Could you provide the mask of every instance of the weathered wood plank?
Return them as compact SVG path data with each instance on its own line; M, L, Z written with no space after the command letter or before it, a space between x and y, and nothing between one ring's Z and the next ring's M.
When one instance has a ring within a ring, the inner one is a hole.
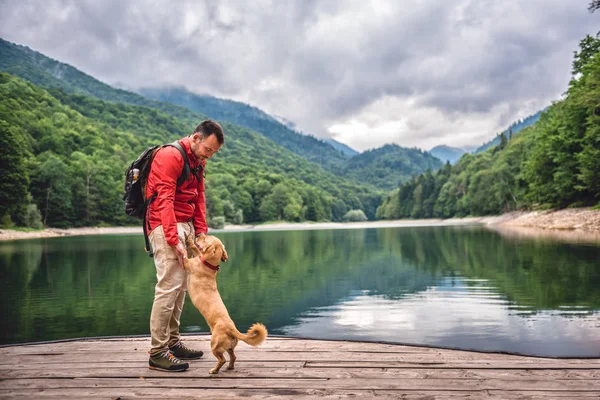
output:
M518 370L420 369L392 369L334 368L301 368L297 365L293 367L267 367L259 368L247 366L231 371L222 372L222 376L228 379L234 377L239 379L270 378L306 378L369 379L496 379L509 381L514 380L600 380L600 370ZM110 367L89 365L81 369L75 369L69 365L42 369L38 368L16 368L4 370L0 373L1 379L70 378L165 378L165 373L148 369L146 365L137 365L132 367L118 366ZM205 368L198 368L193 363L191 369L175 377L190 379L207 377L210 365Z
M124 362L116 361L106 361L102 362L90 361L59 363L30 363L14 365L6 364L0 366L0 377L8 370L21 370L26 371L30 370L57 369L90 368L109 368L113 369L128 368L148 368L148 362L146 358L145 360L129 361ZM305 361L269 361L265 362L248 360L243 362L239 362L239 365L242 365L247 369L278 368L304 368ZM193 360L191 366L192 370L197 367L206 368L214 366L215 361L209 360Z
M264 352L259 349L253 349L249 352L236 352L240 364L247 361L258 362L306 362L306 367L342 367L363 366L367 368L422 367L470 368L472 367L493 368L600 368L600 359L583 360L579 359L541 359L524 357L514 358L480 359L477 353L458 357L430 355L412 355L384 353L332 352L325 354L318 352ZM33 364L86 363L91 361L98 362L128 362L132 361L147 362L148 358L147 352L138 350L129 352L104 351L100 352L93 351L80 353L64 352L57 353L51 352L26 355L22 354L17 356L20 363ZM0 366L13 365L12 356L8 354L0 358ZM212 354L206 354L203 358L195 362L215 363L215 359Z
M154 387L199 389L200 388L259 388L292 389L370 390L481 390L560 391L595 391L600 393L600 380L530 380L510 381L495 379L480 380L476 379L402 379L396 380L355 378L350 380L333 378L261 378L241 380L235 377L229 377L224 373L217 376L198 377L191 379L175 377L171 373L168 377L130 378L64 378L4 379L0 380L0 389L88 388L128 388L133 389Z
M34 391L26 389L8 390L0 390L0 398L6 399L15 398L26 398L63 399L67 398L86 399L97 399L118 398L122 400L142 398L178 399L187 398L228 399L245 399L249 398L270 399L321 399L374 398L378 399L429 400L441 399L464 400L482 399L515 400L558 400L597 399L600 392L575 392L567 393L543 391L464 391L440 391L436 390L418 391L329 390L307 389L190 389L150 388L131 390L126 390L118 388L78 389L70 389L58 388L39 391Z
M283 340L279 338L268 338L266 342L260 346L260 350L267 351L276 350L289 352L316 351L328 352L347 351L385 353L430 354L440 355L452 354L456 356L477 354L480 358L488 358L523 357L519 355L514 355L433 348L386 344L337 341L304 340L296 339ZM137 349L147 350L151 347L149 339L140 339L119 341L112 339L106 340L90 340L31 345L27 346L15 346L0 348L0 355L7 352L19 354L36 353L47 351L68 351L72 352L106 350L126 350ZM203 336L184 338L187 345L209 349L210 336ZM250 351L254 349L242 343L238 346L237 351Z

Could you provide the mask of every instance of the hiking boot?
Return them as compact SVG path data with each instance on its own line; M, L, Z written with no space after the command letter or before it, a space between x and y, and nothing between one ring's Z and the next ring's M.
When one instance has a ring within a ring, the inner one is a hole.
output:
M184 360L189 360L198 359L203 356L203 352L199 350L194 350L187 348L180 340L178 343L168 349L178 358Z
M169 350L166 350L153 356L150 356L149 361L149 368L152 369L170 372L179 372L184 371L189 368L189 364L180 360L180 359L174 356Z

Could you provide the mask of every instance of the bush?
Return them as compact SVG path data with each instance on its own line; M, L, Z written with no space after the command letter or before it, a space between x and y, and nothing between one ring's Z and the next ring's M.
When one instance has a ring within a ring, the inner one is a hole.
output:
M344 216L342 220L345 222L363 222L368 220L368 219L365 214L362 210L349 210Z
M243 211L242 209L238 209L233 217L232 222L233 224L237 225L241 225L243 222Z
M3 228L10 229L14 227L14 224L10 216L11 215L6 214L0 218L0 228Z
M210 228L215 229L220 229L224 228L225 224L225 217L223 216L216 216L218 217L209 218L208 224Z
M40 212L39 211L36 204L28 204L26 214L24 220L25 226L35 229L42 229L43 225Z

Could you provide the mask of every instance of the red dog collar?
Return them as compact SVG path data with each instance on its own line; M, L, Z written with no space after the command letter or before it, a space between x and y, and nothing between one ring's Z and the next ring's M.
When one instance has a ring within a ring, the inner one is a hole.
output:
M215 266L209 263L203 259L201 255L199 256L201 261L204 265L212 270L217 271L219 271L220 268L219 265Z

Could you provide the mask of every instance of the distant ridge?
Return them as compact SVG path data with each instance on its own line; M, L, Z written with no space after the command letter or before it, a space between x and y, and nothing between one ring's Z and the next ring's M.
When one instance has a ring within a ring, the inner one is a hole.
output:
M429 151L431 154L439 159L443 162L450 162L450 164L454 164L461 158L463 154L467 153L466 149L452 147L444 145L440 145L433 148Z
M359 154L359 152L350 147L331 138L324 139L324 141L328 143L332 146L337 150L350 157L352 157L358 154Z
M546 109L541 110L534 114L529 116L522 120L519 120L513 123L505 130L503 132L508 139L513 135L517 133L523 129L534 124L539 119L541 115ZM474 154L479 153L485 151L491 147L495 146L500 144L501 136L500 132L495 138L479 147L473 152Z

